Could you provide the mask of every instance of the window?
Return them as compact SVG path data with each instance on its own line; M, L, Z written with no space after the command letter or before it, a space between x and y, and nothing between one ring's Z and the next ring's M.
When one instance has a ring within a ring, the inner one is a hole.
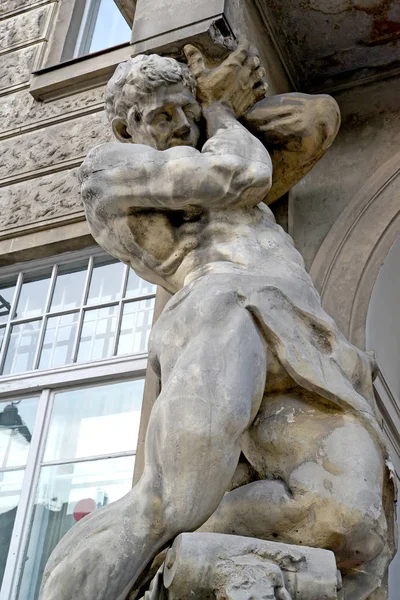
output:
M150 329L154 303L155 286L143 281L128 267L108 257L92 257L82 260L57 264L52 266L24 271L0 284L0 299L2 306L0 313L0 374L9 375L39 369L47 369L78 362L85 362L128 353L145 353Z
M155 286L140 279L127 267L96 249L89 252L64 254L53 264L48 260L21 265L18 274L7 268L0 270L0 330L2 334L0 396L0 597L10 600L37 600L43 570L49 555L60 539L76 522L92 511L119 498L131 489L140 419L147 357L147 343L153 312Z
M72 94L78 91L90 89L106 83L113 73L117 65L131 56L132 50L130 44L131 30L136 2L132 0L59 0L58 14L53 26L45 61L38 70L31 75L30 93L38 100L47 101Z
M86 0L86 2L80 4L83 9L81 20L79 28L72 22L70 28L69 34L75 42L74 48L71 44L72 40L66 45L62 56L62 60L66 60L113 47L125 42L129 42L131 34L131 28L123 16L113 0Z

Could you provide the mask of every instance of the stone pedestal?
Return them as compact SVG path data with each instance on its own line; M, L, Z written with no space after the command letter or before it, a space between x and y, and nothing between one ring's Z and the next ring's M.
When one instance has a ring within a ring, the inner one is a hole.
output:
M222 600L248 600L252 599L275 600L337 600L340 587L340 575L337 570L334 554L330 551L307 547L303 547L239 536L208 533L185 533L177 537L167 554L164 564L153 581L150 591L146 593L145 600L187 600L191 598L195 600L211 599Z

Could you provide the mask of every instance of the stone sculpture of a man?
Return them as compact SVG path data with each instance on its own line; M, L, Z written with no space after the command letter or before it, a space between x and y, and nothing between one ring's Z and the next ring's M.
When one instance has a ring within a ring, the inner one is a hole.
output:
M381 584L393 546L388 536L389 488L384 449L374 414L370 360L343 338L324 309L290 237L277 225L268 204L285 192L313 165L334 139L340 122L337 105L330 97L292 94L266 99L262 68L244 43L219 67L207 71L200 52L192 47L186 49L190 69L170 58L140 55L119 66L108 87L106 106L118 142L101 145L90 152L81 169L82 195L90 228L97 242L113 255L132 266L139 275L175 293L152 331L149 348L150 362L161 380L162 390L152 412L147 433L144 474L137 485L124 498L84 518L65 536L48 561L41 592L42 600L125 600L149 562L181 532L203 531L233 534L333 550L344 579L345 598L368 599ZM228 493L242 452L253 476ZM275 598L288 598L281 588Z

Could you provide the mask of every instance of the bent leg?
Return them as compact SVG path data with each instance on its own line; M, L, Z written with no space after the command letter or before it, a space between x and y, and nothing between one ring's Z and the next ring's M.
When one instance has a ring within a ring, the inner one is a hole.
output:
M298 389L265 398L255 421L243 436L243 451L250 463L265 480L252 483L236 489L225 496L216 512L201 530L248 535L295 544L308 545L332 550L335 554L339 567L348 570L372 560L382 552L387 540L387 527L383 502L383 489L385 466L380 450L357 417L325 405Z
M124 599L142 571L158 551L180 532L195 530L214 512L230 482L239 459L241 436L256 414L262 399L266 376L266 346L249 313L237 304L234 295L211 290L209 294L186 299L176 312L174 319L161 317L154 334L162 377L162 391L152 411L146 438L144 473L137 485L122 499L80 521L63 539L52 555L46 568L42 593L43 600L93 600Z
M152 411L146 438L144 473L138 485L143 491L143 498L156 494L162 520L153 507L147 504L147 511L152 510L152 522L161 524L155 536L170 539L181 531L191 531L200 526L216 509L229 485L238 462L241 448L241 437L256 415L264 392L266 376L266 346L249 313L229 298L218 299L205 308L206 298L202 298L203 307L200 316L184 313L179 315L183 322L172 322L173 334L171 341L170 323L164 328L166 321L161 322L155 336L162 376L162 391ZM186 321L192 317L192 326Z

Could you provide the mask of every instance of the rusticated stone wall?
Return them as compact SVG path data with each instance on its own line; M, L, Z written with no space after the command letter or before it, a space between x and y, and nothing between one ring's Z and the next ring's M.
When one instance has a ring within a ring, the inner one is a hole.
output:
M110 138L109 128L106 123L103 108L103 86L44 103L36 101L29 92L29 83L32 72L41 67L50 35L56 35L55 27L59 2L51 0L2 0L0 4L0 249L2 240L20 237L33 232L57 227L84 219L77 179L77 168L90 148ZM34 258L41 253L33 247L30 257Z

